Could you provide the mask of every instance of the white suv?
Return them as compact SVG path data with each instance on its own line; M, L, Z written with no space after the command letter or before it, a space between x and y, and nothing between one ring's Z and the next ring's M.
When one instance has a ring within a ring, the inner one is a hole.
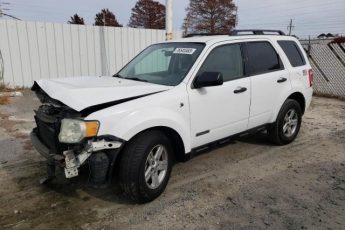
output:
M174 159L182 160L208 145L239 134L254 130L267 129L268 135L275 144L283 145L292 142L296 137L300 128L303 114L310 104L312 97L313 74L308 59L299 42L293 37L273 34L267 35L265 31L250 31L254 35L241 35L237 32L232 35L206 36L192 36L188 38L151 45L137 56L113 77L81 77L51 80L42 80L35 82L33 88L43 104L35 113L37 126L31 134L32 141L37 150L48 159L48 177L43 179L44 183L54 178L56 164L64 168L65 176L69 178L77 176L82 165L88 162L91 172L91 181L94 186L110 183L113 174L117 172L122 189L127 196L138 202L148 202L159 196L164 190L168 182Z

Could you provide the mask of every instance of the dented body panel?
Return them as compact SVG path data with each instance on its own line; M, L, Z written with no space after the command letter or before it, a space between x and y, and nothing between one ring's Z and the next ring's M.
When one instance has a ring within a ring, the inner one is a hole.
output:
M89 107L102 104L145 95L167 90L171 88L171 87L160 85L134 81L112 77L107 77L103 76L101 77L82 77L66 78L50 80L40 80L36 81L37 85L47 94L52 98L59 101L73 109L79 112Z

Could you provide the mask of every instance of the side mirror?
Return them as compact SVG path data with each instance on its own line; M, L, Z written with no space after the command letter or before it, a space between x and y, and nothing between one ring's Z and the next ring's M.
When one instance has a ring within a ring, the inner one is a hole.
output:
M203 72L201 75L197 76L194 82L193 86L197 89L205 87L209 87L223 85L223 77L221 73L219 72Z

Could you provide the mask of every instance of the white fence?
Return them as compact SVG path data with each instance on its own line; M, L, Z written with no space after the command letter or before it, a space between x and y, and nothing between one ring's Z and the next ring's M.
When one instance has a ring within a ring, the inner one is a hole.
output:
M165 30L158 30L106 27L73 25L9 20L0 20L0 50L3 61L3 68L0 61L0 73L3 72L3 82L8 85L30 87L35 80L64 77L81 76L90 76L111 75L115 73L132 58L147 46L165 39ZM174 38L178 38L182 36L182 32L174 32Z

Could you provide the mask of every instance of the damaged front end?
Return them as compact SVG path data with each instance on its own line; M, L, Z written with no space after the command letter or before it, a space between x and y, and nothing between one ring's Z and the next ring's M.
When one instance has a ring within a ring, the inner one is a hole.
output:
M40 181L45 184L55 177L55 169L57 165L63 168L66 178L70 178L78 176L80 167L87 162L90 164L91 176L91 181L95 185L100 186L110 181L114 164L120 149L123 145L124 141L112 136L97 136L99 125L98 121L85 121L83 115L60 102L49 97L38 85L34 85L32 89L36 93L42 104L35 113L35 119L37 126L31 133L31 139L32 143L38 152L47 159L47 176Z

